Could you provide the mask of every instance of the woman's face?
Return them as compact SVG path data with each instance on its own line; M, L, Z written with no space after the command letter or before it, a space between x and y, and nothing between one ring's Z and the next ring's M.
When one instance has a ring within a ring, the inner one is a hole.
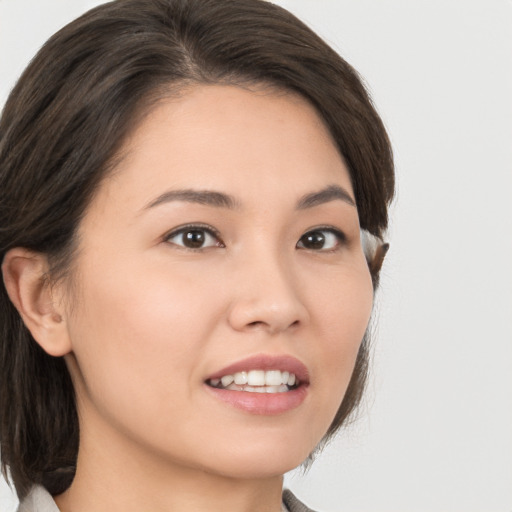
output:
M102 183L79 227L79 248L74 271L75 287L70 287L66 320L72 351L66 358L77 390L82 442L114 453L117 448L147 454L169 465L240 477L260 477L280 474L300 464L325 434L344 396L371 310L373 295L370 276L360 242L358 215L348 171L320 117L306 101L293 94L260 89L252 91L232 86L196 86L177 99L163 101L145 119L123 148L124 157L115 172Z

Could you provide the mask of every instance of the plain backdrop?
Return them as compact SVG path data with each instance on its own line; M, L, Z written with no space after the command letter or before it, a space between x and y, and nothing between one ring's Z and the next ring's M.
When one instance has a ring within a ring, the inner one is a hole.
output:
M510 512L512 508L512 52L512 0L284 0L277 2L301 17L362 73L390 133L396 156L398 189L389 236L391 247L383 272L377 307L377 334L373 353L372 380L358 421L346 430L323 452L307 475L289 474L285 483L311 507L322 511L381 512ZM46 38L71 19L100 2L91 0L0 0L0 106L19 74ZM16 502L4 482L0 487L0 512L11 512Z

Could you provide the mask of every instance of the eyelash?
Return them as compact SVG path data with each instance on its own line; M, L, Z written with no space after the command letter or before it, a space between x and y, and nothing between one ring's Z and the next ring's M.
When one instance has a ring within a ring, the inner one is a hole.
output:
M220 233L209 225L199 224L191 224L177 228L164 236L163 241L179 247L182 249L194 252L199 252L212 247L224 248L225 244L220 237ZM339 250L342 246L346 245L347 241L345 234L341 231L330 226L320 226L309 230L300 237L296 245L297 248L303 250L309 250L313 252L331 253ZM174 238L193 231L205 233L213 238L217 240L217 244L204 247L188 247L183 244L178 244L171 241ZM335 247L328 249L313 249L298 245L304 242L306 236L315 234L317 233L328 233L335 236L337 240Z
M171 241L171 239L192 231L203 232L216 239L219 243L214 245L213 247L219 247L223 248L225 246L220 237L220 233L216 230L210 226L202 224L192 224L188 225L182 226L172 231L164 236L163 239L166 242L177 246L185 250L196 252L204 250L210 247L200 247L196 248L188 247L184 245L177 244Z
M347 244L347 237L343 232L338 229L334 228L330 226L319 226L309 230L302 235L297 243L297 245L308 235L316 233L328 233L335 236L337 240L335 247L328 249L321 249L317 250L313 249L309 249L306 247L298 247L298 248L315 252L330 253L335 252Z

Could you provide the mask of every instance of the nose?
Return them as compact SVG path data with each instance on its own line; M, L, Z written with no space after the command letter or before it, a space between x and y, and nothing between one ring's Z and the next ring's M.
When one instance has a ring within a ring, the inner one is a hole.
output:
M260 252L259 257L253 257L238 266L238 270L234 275L234 299L231 304L228 316L229 322L232 328L238 331L250 331L261 330L273 335L292 329L296 329L309 319L308 311L300 294L300 280L295 274L292 267L279 259L268 255L264 257Z

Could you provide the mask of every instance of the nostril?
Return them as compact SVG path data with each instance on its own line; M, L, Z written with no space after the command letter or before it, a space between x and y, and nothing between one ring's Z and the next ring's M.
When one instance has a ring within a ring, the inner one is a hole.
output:
M254 321L247 324L247 327L251 329L256 329L260 328L267 329L271 331L278 331L282 329L278 327L274 327L270 324L266 322L262 321ZM299 326L300 322L299 320L295 320L295 321L288 325L288 328L295 328Z
M248 324L248 327L254 327L263 326L264 324L264 322L260 321L255 321Z

